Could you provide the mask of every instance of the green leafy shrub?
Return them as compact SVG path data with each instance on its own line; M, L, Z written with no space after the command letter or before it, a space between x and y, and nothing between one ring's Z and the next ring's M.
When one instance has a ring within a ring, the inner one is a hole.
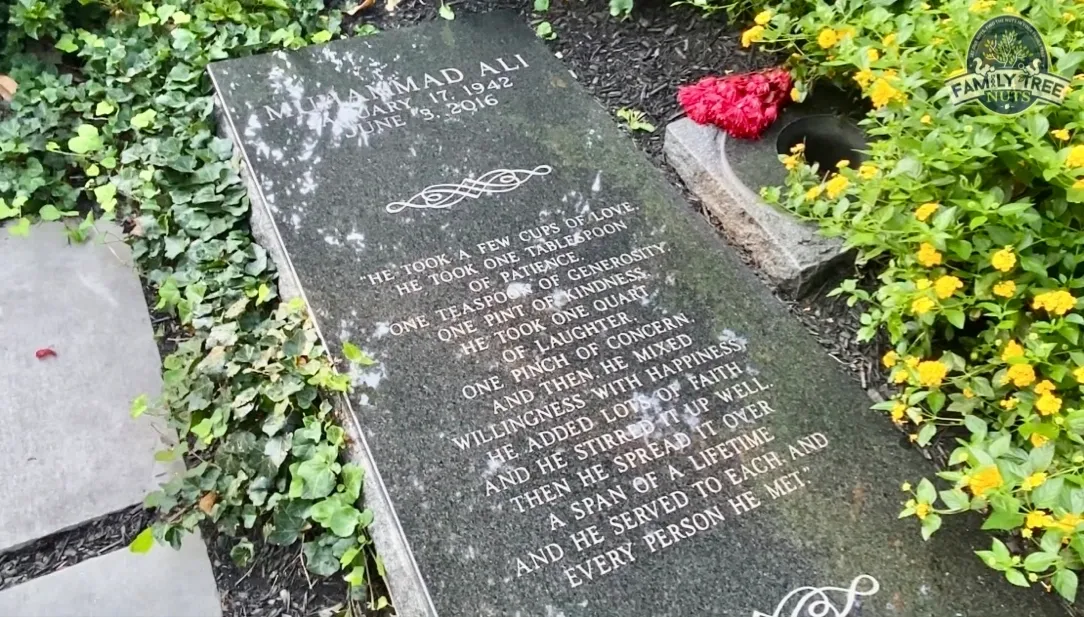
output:
M903 488L911 494L901 515L917 517L925 539L939 529L943 516L973 511L984 515L983 529L1017 537L1012 550L998 539L978 556L1017 586L1037 583L1073 601L1084 560L1084 353L1082 345L1084 280L1084 143L1084 91L1073 91L1061 107L1037 106L1018 116L996 116L975 105L953 108L944 81L961 72L970 37L988 17L1020 10L1044 35L1058 73L1071 78L1084 58L1084 5L1050 0L1011 3L992 0L902 1L837 0L833 3L785 2L762 7L742 40L792 54L789 63L798 81L792 97L801 101L816 84L830 82L860 91L872 108L861 124L871 138L867 160L853 162L828 178L805 162L800 148L780 159L792 172L785 187L765 192L767 198L810 220L857 251L859 264L877 268L880 286L868 292L849 280L838 290L866 307L860 334L864 340L885 331L892 347L882 361L898 391L892 400L879 405L922 446L937 438L956 442L938 490L928 479Z
M186 457L191 468L148 497L147 505L160 511L160 520L133 542L133 549L146 550L155 538L175 545L205 520L236 540L232 554L242 564L253 557L255 537L280 545L300 543L307 568L322 576L340 572L360 592L378 565L366 529L373 515L357 508L363 477L359 467L339 462L346 436L332 414L332 399L349 388L349 378L338 373L307 320L301 302L279 302L274 267L247 229L248 202L227 141L214 136L213 101L204 66L217 59L328 40L339 31L339 14L326 11L322 0L205 0L155 4L128 0L83 0L71 2L19 0L10 7L1 69L20 84L8 114L0 120L0 220L12 234L28 233L31 218L50 220L79 216L70 233L78 240L100 219L123 219L140 270L157 294L157 309L176 317L169 339L175 350L164 359L164 390L160 400L137 399L132 414L161 413L182 438L177 448L158 454L162 461ZM369 597L374 606L386 604L386 599Z

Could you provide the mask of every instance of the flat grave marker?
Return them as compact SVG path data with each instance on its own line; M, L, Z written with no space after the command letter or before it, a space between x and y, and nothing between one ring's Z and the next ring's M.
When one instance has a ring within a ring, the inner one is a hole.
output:
M256 216L269 215L285 275L298 284L330 349L351 340L379 362L351 370L358 388L351 397L370 467L365 499L377 512L374 532L401 616L649 617L1051 617L1063 611L1056 600L1012 587L970 554L989 540L953 527L924 544L913 521L898 522L901 483L933 472L919 454L900 446L900 435L869 407L869 400L689 207L517 16L497 13L213 65L211 71L231 131L250 171Z

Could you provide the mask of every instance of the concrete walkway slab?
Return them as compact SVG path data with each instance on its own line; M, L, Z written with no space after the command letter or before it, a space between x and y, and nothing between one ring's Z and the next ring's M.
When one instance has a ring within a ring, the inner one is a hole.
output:
M221 617L221 607L211 567L204 544L197 535L187 537L180 551L156 545L148 554L133 554L126 548L90 560L0 592L0 615L15 617Z
M140 502L147 492L157 487L162 468L154 464L153 453L163 443L162 432L148 417L135 422L129 417L130 402L140 394L159 395L161 385L160 360L140 282L131 264L131 256L116 227L98 224L107 230L101 238L81 245L70 244L59 222L34 226L29 237L13 237L0 229L0 453L0 504L0 551ZM57 356L38 359L36 352L50 347Z

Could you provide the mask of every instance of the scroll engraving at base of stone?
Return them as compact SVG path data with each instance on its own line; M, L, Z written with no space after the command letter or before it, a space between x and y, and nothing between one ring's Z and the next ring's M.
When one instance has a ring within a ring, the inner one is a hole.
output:
M874 577L862 574L855 578L847 588L831 587L801 587L786 595L771 615L755 611L751 617L848 617L853 609L861 605L859 598L876 594L880 588L879 582Z

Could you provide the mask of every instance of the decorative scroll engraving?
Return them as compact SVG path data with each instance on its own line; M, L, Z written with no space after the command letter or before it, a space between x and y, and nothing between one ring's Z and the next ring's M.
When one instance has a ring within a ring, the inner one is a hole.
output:
M509 192L519 187L534 176L543 176L553 172L549 165L540 165L531 170L519 169L495 169L475 178L466 178L458 184L440 184L429 186L416 194L406 201L395 201L387 204L386 209L389 213L397 213L407 208L426 209L446 209L468 198L476 199L484 195Z
M752 617L847 617L858 604L857 598L876 594L879 590L879 583L874 577L867 575L860 575L853 580L848 588L828 587L819 588L813 587L801 587L786 595L770 616L755 610ZM833 597L841 602L834 601Z

